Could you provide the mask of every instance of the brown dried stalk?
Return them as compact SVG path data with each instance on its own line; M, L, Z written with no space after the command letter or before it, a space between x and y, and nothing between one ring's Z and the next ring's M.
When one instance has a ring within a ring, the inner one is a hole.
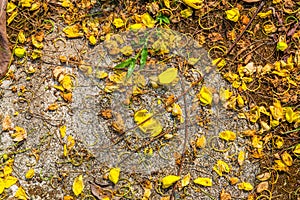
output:
M7 0L1 0L0 3L0 78L2 78L6 73L8 69L8 66L10 59L11 54L9 49L7 36L6 31L6 8Z

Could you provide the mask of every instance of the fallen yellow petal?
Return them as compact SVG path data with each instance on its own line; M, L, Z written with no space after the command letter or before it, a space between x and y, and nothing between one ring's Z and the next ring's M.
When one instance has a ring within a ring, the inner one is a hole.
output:
M158 120L153 118L153 114L149 112L145 109L144 109L136 112L134 116L134 120L139 126L140 130L144 133L151 134L152 137L156 137L158 135L162 132L162 126Z
M253 186L248 182L243 182L238 184L238 189L247 191L251 191L253 188Z
M4 178L4 182L5 188L9 188L17 182L19 180L15 177L11 176L8 176Z
M81 32L80 31L81 26L79 24L75 24L75 25L65 27L63 30L63 31L66 35L69 38L73 38L82 37L84 34Z
M144 13L141 17L142 22L149 28L153 28L155 26L156 20L155 20L151 17L149 13Z
M195 9L199 9L202 8L203 4L203 0L183 0L184 3L189 6Z
M290 154L286 152L284 152L281 156L282 159L284 163L288 166L292 166L293 162L293 160Z
M177 68L168 68L168 69L161 73L158 77L159 83L162 84L169 84L175 80L178 74L178 72Z
M26 193L22 186L20 186L16 192L14 196L20 200L28 200L29 198L26 194Z
M234 141L236 138L236 134L234 132L227 130L225 131L223 131L219 133L219 136L222 140L223 139L227 141Z
M226 15L226 18L231 21L236 22L237 22L240 16L239 10L236 8L235 8L225 11Z
M197 95L197 96L202 104L205 106L206 105L211 105L212 103L213 96L212 93L206 86L202 86L201 90L200 91Z
M82 175L78 175L80 176L76 177L73 183L72 189L75 195L77 196L82 193L82 192L84 188L83 176Z
M173 185L173 184L179 180L180 180L180 176L170 175L166 176L162 179L162 188L167 188Z
M25 177L26 179L30 179L33 178L33 177L35 173L34 169L32 168L30 168L26 173Z
M204 186L208 186L208 187L212 186L212 179L210 178L203 178L199 177L197 178L193 181L193 182L200 185Z
M115 184L119 181L120 172L120 168L111 168L109 174L109 180Z
M124 23L122 19L120 18L115 18L113 22L113 24L116 28L120 28L120 27L124 26Z

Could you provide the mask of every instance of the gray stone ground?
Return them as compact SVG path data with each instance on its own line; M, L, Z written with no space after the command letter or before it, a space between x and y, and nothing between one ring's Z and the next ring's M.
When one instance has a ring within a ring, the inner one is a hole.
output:
M109 189L121 188L127 184L126 179L132 184L132 191L128 195L135 199L141 199L143 190L140 183L147 179L158 180L164 176L178 173L174 158L174 153L181 153L185 136L184 123L179 123L167 112L162 112L163 106L156 103L158 99L162 99L167 95L173 94L178 97L188 88L190 81L181 76L177 84L156 89L147 86L147 93L142 95L137 103L130 107L121 104L126 98L126 91L131 91L133 86L126 86L122 92L114 92L110 94L103 93L106 82L85 74L80 71L77 66L71 63L64 65L68 72L76 77L76 83L73 92L73 102L69 104L64 102L53 85L57 83L52 74L54 68L61 65L58 58L62 55L84 61L93 66L93 70L103 70L110 74L114 73L111 67L115 65L112 61L114 57L110 56L102 43L95 47L88 46L85 39L60 40L56 42L57 48L53 44L53 39L63 37L56 26L55 31L46 37L43 60L35 62L28 61L21 65L15 60L10 69L15 71L15 80L5 80L0 87L1 94L0 107L0 116L10 115L14 126L20 126L26 129L28 136L26 140L19 144L15 144L10 137L11 132L2 131L0 138L1 153L13 154L15 160L13 173L19 180L18 184L23 186L31 199L61 199L66 195L72 195L72 185L74 178L80 174L84 175L85 187L84 194L90 194L89 180L98 183L109 182L103 178L110 167L121 166L121 181L113 188L109 185ZM237 185L229 185L228 177L238 177L240 181L246 181L254 184L255 176L259 171L258 165L247 159L242 166L238 165L236 153L242 150L247 152L246 147L248 141L238 136L236 140L232 142L230 150L224 153L213 150L212 145L219 149L227 148L228 144L216 137L220 131L231 130L238 133L251 128L246 121L237 118L237 113L226 110L218 100L218 92L221 87L228 87L220 75L214 72L206 73L201 64L194 66L204 75L204 84L215 89L215 100L212 108L200 106L199 102L195 102L195 96L200 89L200 85L194 88L186 94L186 101L188 116L183 115L184 119L188 124L187 153L192 154L191 141L204 134L209 142L205 149L197 149L196 157L187 159L183 166L182 177L190 172L192 180L198 177L209 177L213 179L213 187L196 186L191 182L186 192L191 195L185 199L219 199L219 195L223 188L232 195L232 199L245 199L249 193L237 189ZM174 127L171 133L175 136L168 140L161 139L150 144L154 152L152 157L143 153L142 143L149 141L148 135L143 134L136 128L126 133L123 140L116 144L111 141L119 135L111 130L111 120L106 120L99 116L99 112L105 106L111 108L114 114L120 113L125 123L125 131L135 126L133 119L133 111L144 108L158 114L156 116L165 129ZM67 126L67 135L75 136L76 144L72 162L63 156L63 146L66 142L66 138L60 139L59 128L62 124ZM231 172L222 177L218 176L212 169L218 159L225 160L231 167ZM157 66L158 70L142 71L147 82L151 81L149 76L159 74L162 70L177 64L173 59L169 62ZM201 116L203 120L211 121L205 128L195 124L196 116ZM35 176L30 180L25 180L25 173L32 166L35 170ZM56 111L47 111L48 106L55 102L60 106ZM17 187L14 186L7 190L7 194L11 199ZM153 189L151 199L160 199L161 195ZM28 75L25 70L31 66L37 71L32 75ZM177 102L184 111L184 101L181 97ZM27 91L18 96L22 86L26 87ZM170 53L180 55L186 58L186 52L181 54L175 51ZM137 154L131 149L142 148ZM170 189L162 192L166 194L172 193ZM39 155L39 159L34 158L35 152ZM12 87L16 87L18 91L12 92ZM84 161L80 165L76 166L79 161ZM123 33L121 37L126 37L127 33ZM20 113L16 116L12 116L16 112ZM198 52L205 52L201 48ZM198 192L195 188L202 189ZM79 199L85 199L82 195Z

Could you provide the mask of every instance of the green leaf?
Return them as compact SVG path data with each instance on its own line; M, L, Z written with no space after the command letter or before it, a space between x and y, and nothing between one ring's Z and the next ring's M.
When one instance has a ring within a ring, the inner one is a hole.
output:
M277 44L276 49L281 51L285 51L288 47L287 43L284 41L279 41Z
M129 67L126 75L126 79L128 80L130 78L134 71L136 62L136 59L132 59L132 60Z
M147 58L148 54L148 51L146 47L144 47L141 53L140 65L140 69L143 69L146 63Z
M125 68L133 62L133 60L136 60L134 58L130 58L122 62L114 67L116 69L121 69Z
M158 20L159 24L166 23L166 24L170 24L170 22L169 18L164 15L160 13L157 17L156 20L157 22Z
M163 17L162 19L164 23L169 24L170 24L170 21L168 17L164 16Z

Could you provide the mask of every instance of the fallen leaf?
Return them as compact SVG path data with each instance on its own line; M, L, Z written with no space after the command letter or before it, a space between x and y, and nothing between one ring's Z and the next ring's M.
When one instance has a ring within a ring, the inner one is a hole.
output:
M213 97L212 93L206 86L202 86L200 91L197 95L197 96L200 101L204 106L207 105L211 105L212 103Z
M221 88L219 94L220 92L220 95L221 101L225 102L226 100L230 99L230 98L233 94L233 92L232 92L228 89Z
M24 30L21 30L18 35L18 42L22 44L26 41L25 34L24 35Z
M64 125L59 128L61 138L64 138L66 134L66 126Z
M71 135L70 134L67 138L67 148L69 152L75 145L75 140L73 136Z
M14 196L20 200L28 200L29 198L26 194L26 193L22 186L20 186L16 192Z
M120 172L120 168L111 168L109 174L109 180L115 184L117 184L117 183L119 180Z
M273 116L275 120L280 121L278 120L283 119L285 118L284 113L284 111L281 105L281 102L279 100L275 99L274 100L273 105L268 108L270 109L272 116Z
M243 182L238 184L238 189L242 190L249 191L253 190L253 185L252 187L251 183L247 182Z
M285 151L282 155L281 153L281 158L286 165L288 166L292 166L293 162L293 160L290 154Z
M9 188L17 182L19 180L15 177L11 176L6 176L3 181L4 181L4 186L5 188Z
M143 26L143 24L139 23L135 24L133 24L129 26L129 29L133 31L136 31L142 28Z
M176 78L178 74L178 72L177 68L168 68L168 69L161 73L158 77L159 83L162 84L169 84L173 82Z
M275 165L272 167L276 170L281 171L288 171L288 166L281 160L275 160Z
M2 178L0 178L0 194L2 194L5 188L5 184Z
M166 177L162 178L162 188L167 188L171 186L176 182L179 180L180 180L180 176L171 175L167 175L169 176L164 176Z
M280 136L276 136L275 138L275 142L276 148L280 149L284 144L284 139Z
M210 178L205 178L199 177L197 178L193 181L193 182L200 185L204 186L208 186L208 187L212 186L212 179Z
M50 104L47 109L47 110L52 111L58 110L57 109L61 106L56 103L52 103L54 104ZM55 88L57 89L56 86Z
M34 47L38 48L39 49L43 48L43 46L44 46L42 42L39 42L35 35L32 35L31 40L32 43Z
M238 104L238 105L240 108L244 107L245 103L243 98L239 95L236 97L236 100Z
M168 0L163 0L164 4L167 8L170 8L170 1Z
M80 176L77 176L74 180L73 184L72 189L75 195L76 196L77 196L82 193L82 192L84 188L83 176L82 175L78 175Z
M66 91L71 91L72 85L73 87L72 80L71 76L67 75L65 75L60 82L60 83L64 89L68 90Z
M22 141L27 138L27 133L25 129L21 127L17 126L16 125L15 130L13 134L11 134L11 136L13 139L13 141L18 142Z
M230 172L230 168L227 163L221 160L218 160L216 164L214 165L213 169L219 176L223 176L223 172L228 173Z
M33 3L30 9L30 11L35 11L39 9L41 5L41 3L40 2L36 2L34 3Z
M206 144L206 139L204 135L203 135L199 137L198 137L196 141L196 147L199 148L205 148Z
M263 19L268 17L268 16L272 15L272 10L270 10L266 12L260 12L257 14L259 17Z
M244 151L240 151L238 155L238 162L240 166L242 166L244 162L245 158L245 152Z
M177 118L182 124L184 121L184 119L182 115L182 110L180 106L178 105L180 104L174 103L172 105L172 115L176 117L177 117Z
M219 133L219 137L224 140L229 141L234 141L236 138L236 134L234 132L227 130L225 131L223 131Z
M92 194L98 199L102 199L103 200L102 197L103 191L101 187L95 184L90 183L92 184L90 184Z
M159 121L153 118L153 114L149 112L145 109L144 109L136 112L134 116L134 120L139 126L142 132L146 133L151 134L152 137L156 137L158 135L162 132L162 126Z
M257 179L261 181L265 181L269 179L270 179L271 175L271 173L267 172L260 174L256 176Z
M300 155L300 143L298 144L297 144L293 150L293 153L297 155Z
M141 17L142 22L149 28L153 28L155 26L156 20L155 20L151 17L149 13L144 13Z
M183 0L184 3L189 6L195 9L199 9L202 8L203 4L203 0Z
M2 131L7 131L12 130L12 124L11 117L9 115L5 115L5 116L2 122Z
M63 200L73 200L75 199L71 196L67 195L68 196L64 196Z
M193 12L194 11L190 8L189 8L182 10L180 13L182 17L187 18L191 16L192 16Z
M273 33L277 31L277 29L275 25L273 24L267 24L263 26L263 28L267 35L268 34Z
M281 36L280 35L279 40L276 47L277 50L284 51L288 48L288 46L286 42L286 40L284 36Z
M65 27L63 30L63 31L66 35L66 37L71 38L76 38L84 36L85 35L81 32L80 31L81 28L80 24L76 24L74 25Z
M7 4L6 11L8 13L12 12L17 6L12 2L8 2Z
M238 183L239 179L236 177L231 177L229 180L231 185L234 185Z
M97 44L97 40L95 36L93 35L92 34L89 38L89 41L91 45L96 45Z
M285 116L286 120L290 123L297 121L300 117L300 113L296 111L295 113L291 107L286 107L285 110Z
M30 179L33 178L33 177L35 173L34 169L32 168L30 168L26 173L25 177L26 179Z
M18 58L22 58L26 55L26 51L25 48L21 47L16 47L14 50L14 56L15 54Z
M183 187L187 186L190 182L191 176L189 172L187 175L185 175L181 181L181 186Z
M65 143L64 145L63 150L63 154L66 158L68 154L68 152L67 145Z
M125 25L122 19L120 18L115 18L113 22L113 25L117 28L123 27Z
M252 3L262 1L260 0L241 0L248 3Z
M255 134L252 138L252 146L255 148L259 148L260 150L263 146L263 141L261 141L261 137L256 135Z
M231 200L231 195L228 193L223 189L222 190L220 194L220 200Z
M125 46L120 49L120 50L123 55L128 56L132 55L133 51L132 47L130 46Z
M250 137L254 136L256 132L256 130L246 130L240 133L242 134L242 135Z
M107 77L108 77L108 73L104 71L97 71L95 77L99 79L103 79Z
M266 190L268 190L269 185L268 182L269 181L265 181L260 183L257 185L257 192L260 193Z
M4 165L3 172L4 176L7 176L11 174L13 170L11 166L7 165L5 167Z
M226 65L226 60L221 58L216 58L218 59L214 59L212 62L213 65L217 65L217 67L222 68Z

